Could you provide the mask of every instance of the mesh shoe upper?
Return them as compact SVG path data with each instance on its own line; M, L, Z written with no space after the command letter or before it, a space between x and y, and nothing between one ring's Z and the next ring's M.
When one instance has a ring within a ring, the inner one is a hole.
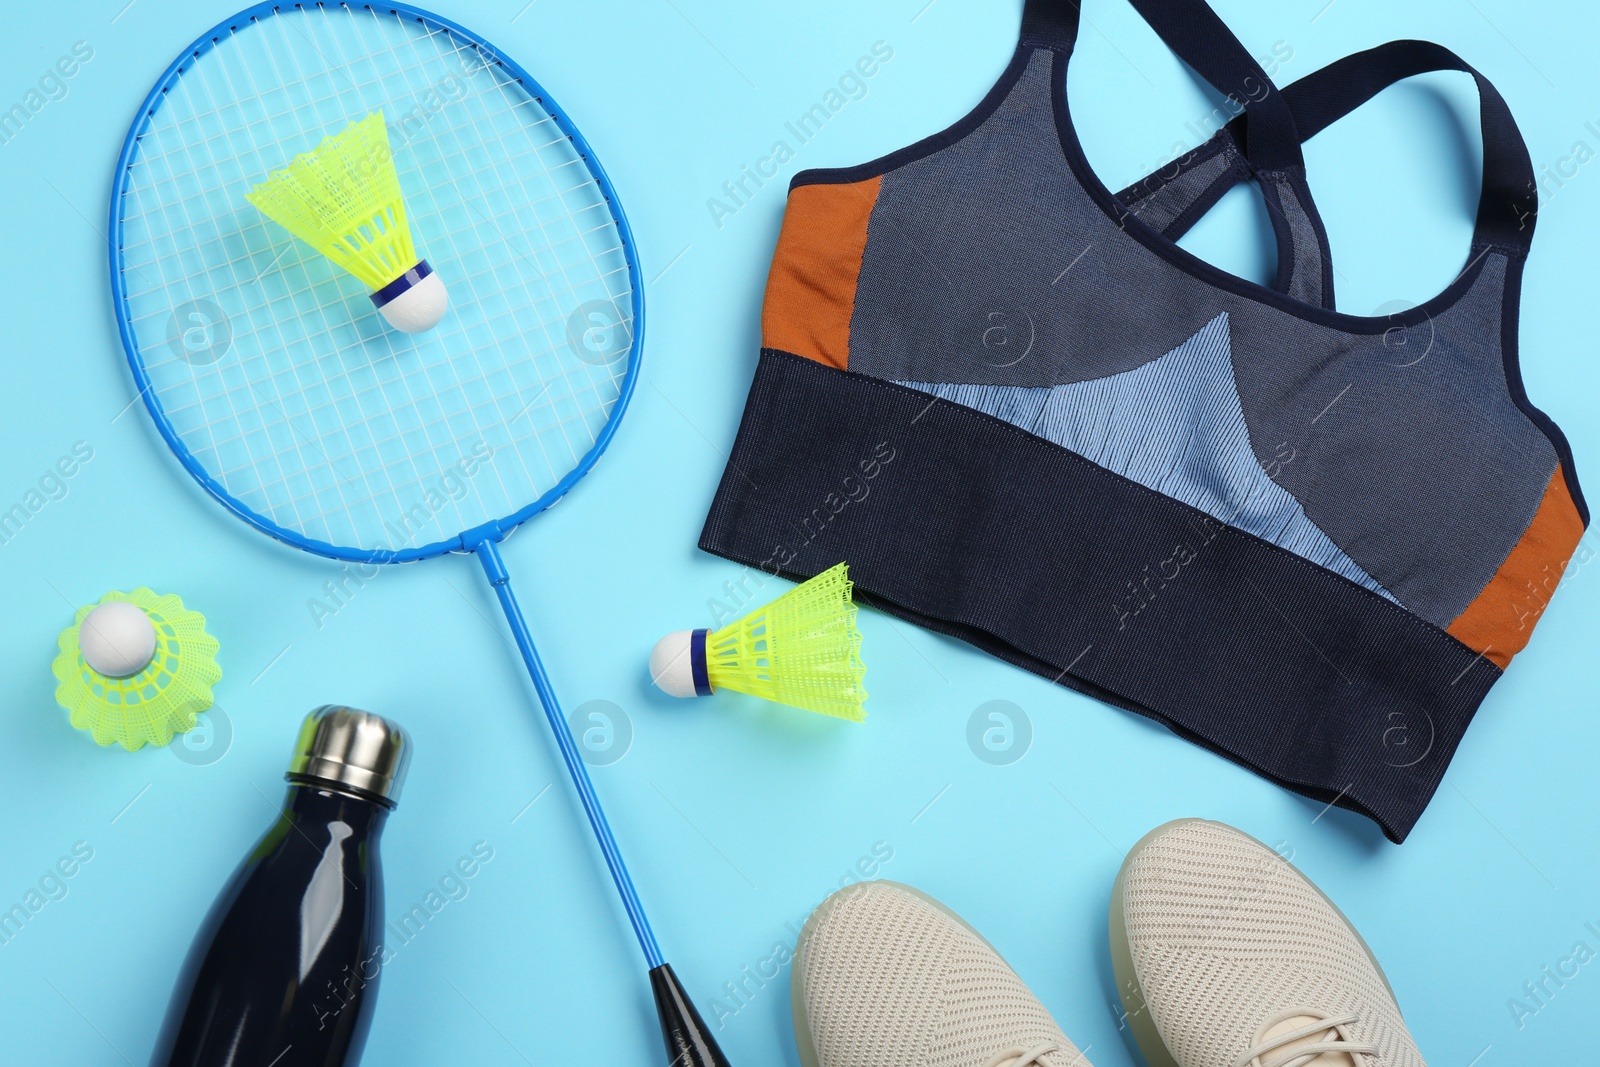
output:
M907 888L887 881L858 884L836 893L818 908L801 942L794 974L797 1036L805 1029L817 1054L816 1067L986 1067L1009 1049L1017 1055L1053 1044L1057 1048L1033 1061L1044 1067L1089 1067L1084 1058L1011 968L984 940L934 902Z
M1189 820L1156 830L1129 854L1120 883L1120 904L1135 980L1163 1042L1180 1067L1227 1067L1260 1043L1263 1028L1286 1013L1305 1012L1322 1017L1357 1016L1347 1028L1350 1042L1376 1046L1380 1055L1353 1059L1364 1067L1424 1067L1424 1062L1402 1020L1398 1004L1360 936L1318 890L1283 857L1247 835L1221 824ZM1137 994L1121 990L1132 1014L1140 1009ZM1315 1061L1350 1064L1349 1056Z

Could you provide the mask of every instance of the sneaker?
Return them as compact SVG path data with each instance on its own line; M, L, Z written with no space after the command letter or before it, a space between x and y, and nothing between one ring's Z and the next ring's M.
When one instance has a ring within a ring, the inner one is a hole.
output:
M1343 914L1279 853L1227 825L1195 819L1167 823L1148 834L1131 849L1116 879L1111 902L1110 933L1113 968L1133 1035L1150 1067L1424 1067L1424 1061L1405 1026L1393 992L1369 948Z
M944 905L910 887L886 881L853 884L827 898L806 922L799 939L792 973L791 998L796 1038L802 1067L1088 1067L1088 1062L1062 1032L1050 1015L990 944Z

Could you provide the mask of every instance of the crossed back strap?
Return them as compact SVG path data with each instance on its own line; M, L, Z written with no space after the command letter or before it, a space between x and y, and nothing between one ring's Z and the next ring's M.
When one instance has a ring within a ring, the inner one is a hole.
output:
M1476 223L1477 237L1481 242L1524 254L1531 243L1537 209L1535 176L1526 144L1505 100L1486 77L1447 48L1428 41L1399 40L1345 57L1293 83L1284 92L1301 137L1308 139L1365 103L1384 89L1406 78L1435 71L1458 71L1472 75L1479 92L1483 155L1483 178ZM1255 128L1248 122L1236 132L1248 142Z
M1275 287L1293 298L1334 308L1331 259L1326 233L1306 181L1300 144L1398 81L1427 72L1449 70L1471 74L1479 89L1484 150L1482 187L1475 228L1474 248L1495 247L1520 256L1530 245L1537 208L1537 193L1529 153L1508 106L1489 80L1449 50L1431 42L1408 40L1391 42L1341 59L1280 90L1203 0L1129 0L1173 52L1241 111L1211 142L1124 190L1118 197L1147 224L1176 240L1238 182L1254 178L1262 192L1279 246L1279 267ZM1079 14L1076 0L1026 0L1022 41L1067 50L1076 42Z
M1251 113L1255 135L1250 158L1256 170L1272 172L1303 164L1299 137L1287 103L1263 69L1203 0L1129 0L1132 5L1169 48L1208 83ZM1022 36L1070 48L1077 38L1079 18L1078 0L1026 0Z

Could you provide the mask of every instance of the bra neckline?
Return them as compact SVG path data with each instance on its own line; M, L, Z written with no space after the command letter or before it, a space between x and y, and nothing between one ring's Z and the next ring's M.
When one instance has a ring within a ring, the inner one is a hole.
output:
M1018 47L1019 59L1043 52L1052 54L1049 84L1050 105L1058 144L1076 182L1118 230L1197 281L1313 323L1352 334L1371 335L1428 322L1452 307L1472 289L1491 253L1507 251L1482 238L1475 228L1467 262L1454 280L1429 299L1405 310L1382 316L1359 316L1295 299L1278 290L1224 270L1189 251L1147 224L1117 198L1088 162L1072 119L1066 82L1072 53L1050 45L1025 41ZM1012 64L1016 74L1009 89L1019 82L1029 66L1027 61Z

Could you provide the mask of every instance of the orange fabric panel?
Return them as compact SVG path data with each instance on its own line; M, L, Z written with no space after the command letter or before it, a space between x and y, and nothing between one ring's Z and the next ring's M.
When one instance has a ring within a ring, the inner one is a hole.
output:
M1583 534L1584 525L1568 489L1559 463L1529 526L1485 588L1448 627L1448 632L1504 669L1527 644L1533 628L1553 594Z
M857 183L803 185L790 192L766 290L762 316L763 344L842 369L848 366L849 330L867 237L868 220L879 193L880 179L876 177Z

